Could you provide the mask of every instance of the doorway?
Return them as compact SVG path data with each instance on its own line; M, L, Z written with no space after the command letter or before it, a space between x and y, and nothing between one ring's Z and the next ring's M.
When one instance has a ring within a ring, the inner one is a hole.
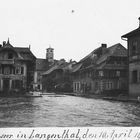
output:
M4 92L8 92L10 87L10 80L8 79L3 79L3 90Z

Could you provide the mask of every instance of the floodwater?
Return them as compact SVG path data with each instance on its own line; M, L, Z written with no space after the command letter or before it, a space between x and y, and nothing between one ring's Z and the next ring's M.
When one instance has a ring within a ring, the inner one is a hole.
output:
M26 98L22 97L14 98L0 98L0 127L35 127L68 126L94 126L140 126L140 104L136 103L117 102L113 101L108 101L99 99L95 99L79 97L63 95L44 95L43 97L33 98Z

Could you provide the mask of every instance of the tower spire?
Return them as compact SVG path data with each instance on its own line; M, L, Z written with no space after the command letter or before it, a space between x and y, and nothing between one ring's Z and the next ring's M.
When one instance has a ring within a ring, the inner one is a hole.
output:
M139 29L140 27L140 17L138 18L139 22Z
M49 46L50 47L46 49L46 58L48 61L49 62L53 62L54 60L54 54L53 50L55 49L51 48L50 44Z
M7 44L9 44L10 43L9 38L8 36L8 39Z
M29 43L29 49L31 49L31 45Z

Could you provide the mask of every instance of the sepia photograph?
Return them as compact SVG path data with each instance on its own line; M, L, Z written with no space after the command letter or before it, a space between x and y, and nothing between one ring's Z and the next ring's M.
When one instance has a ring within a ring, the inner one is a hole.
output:
M49 127L140 127L140 1L138 0L74 0L0 0L0 16L1 20L0 27L0 128ZM113 139L119 137L113 129L111 132ZM121 136L129 136L132 130L125 131ZM83 129L74 130L76 134L82 133ZM35 133L37 130L32 130L30 134L32 139ZM68 130L64 130L63 133L65 135L71 132ZM91 132L86 129L83 136ZM18 132L17 139L22 135ZM140 137L140 133L134 135ZM105 133L101 132L101 136Z

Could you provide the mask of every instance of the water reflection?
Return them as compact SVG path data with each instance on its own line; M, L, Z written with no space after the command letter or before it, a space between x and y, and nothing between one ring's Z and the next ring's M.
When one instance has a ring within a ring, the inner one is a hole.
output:
M94 99L78 97L70 96L48 96L46 95L41 98L0 98L0 127L36 127L59 126L139 126L140 118L140 104L131 103L115 102L107 101L99 99Z

